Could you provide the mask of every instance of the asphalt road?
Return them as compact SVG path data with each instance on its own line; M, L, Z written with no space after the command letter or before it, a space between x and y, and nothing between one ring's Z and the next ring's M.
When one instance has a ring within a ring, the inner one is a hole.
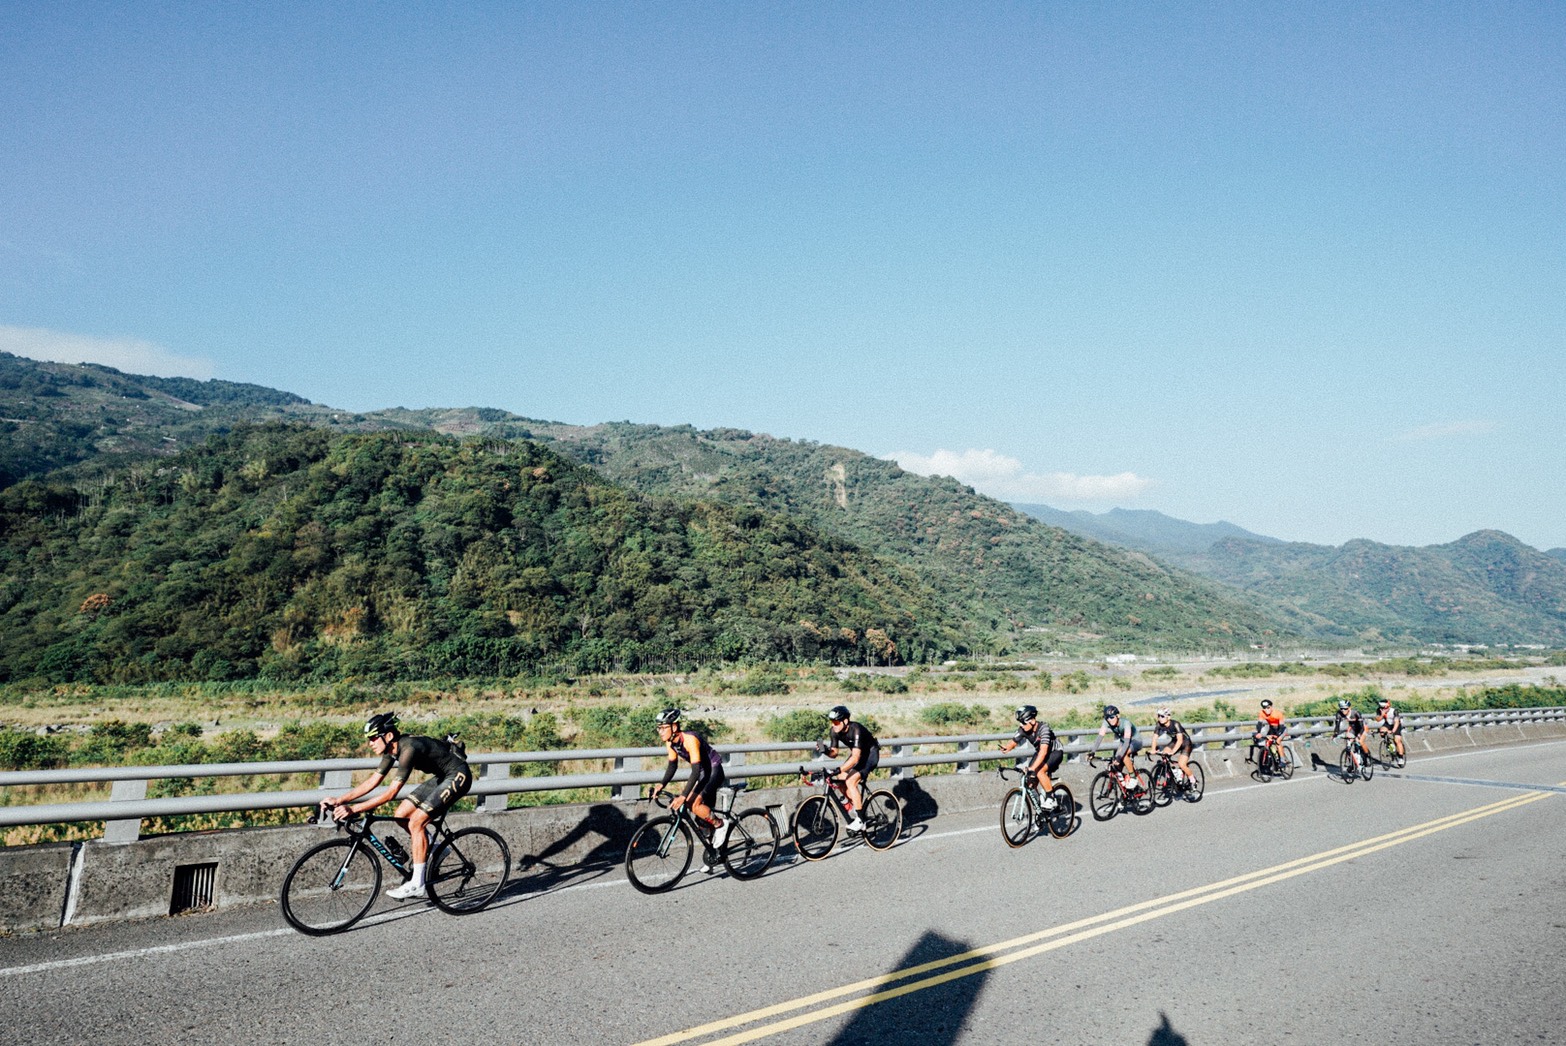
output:
M365 925L338 937L312 940L285 928L273 907L0 940L0 1041L8 1043L366 1043L392 1039L438 1043L978 1043L1105 1043L1158 1046L1235 1042L1566 1043L1566 741L1417 759L1404 773L1346 786L1329 774L1302 770L1293 781L1212 790L1202 802L1082 826L1071 838L1004 847L992 812L956 815L910 826L902 843L884 854L850 847L817 864L784 863L753 883L696 875L664 898L634 893L618 868L587 870L564 879L523 878L489 911L463 919L387 901ZM1084 797L1085 773L1073 767L1065 778Z

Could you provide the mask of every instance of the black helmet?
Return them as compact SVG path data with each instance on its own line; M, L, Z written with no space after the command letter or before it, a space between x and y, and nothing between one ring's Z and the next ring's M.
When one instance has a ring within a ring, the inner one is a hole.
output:
M395 713L385 712L372 715L366 722L364 728L364 735L369 738L378 737L390 733L396 736L400 734L398 727L398 718Z
M675 708L667 708L660 712L656 718L656 725L679 725L681 713L679 709Z
M1107 721L1112 718L1118 717L1120 713L1118 707L1113 705L1106 705L1103 710L1103 718Z
M1260 703L1260 707L1264 710L1269 709L1273 706L1273 702L1269 699L1263 699Z
M833 722L838 722L847 721L850 717L849 709L845 706L841 705L837 705L830 709L827 715L828 719Z
M1338 702L1338 707L1340 711L1347 711L1350 707L1350 702L1345 699L1340 699Z
M1024 705L1017 708L1015 712L1015 716L1016 720L1019 724L1024 725L1037 719L1038 712L1035 706L1029 705Z

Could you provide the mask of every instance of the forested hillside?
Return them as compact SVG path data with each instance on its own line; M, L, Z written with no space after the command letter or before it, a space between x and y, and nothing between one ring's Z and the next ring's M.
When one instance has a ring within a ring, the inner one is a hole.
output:
M77 486L28 479L0 494L0 678L119 682L176 679L490 676L560 665L572 670L676 669L719 659L822 659L860 663L943 657L961 649L955 622L918 577L793 519L755 509L634 494L532 442L450 438L427 433L335 434L320 428L275 424L242 428L170 458Z

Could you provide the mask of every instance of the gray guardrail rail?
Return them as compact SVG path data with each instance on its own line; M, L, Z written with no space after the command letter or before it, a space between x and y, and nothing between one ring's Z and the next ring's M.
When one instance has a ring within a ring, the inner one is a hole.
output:
M0 806L0 827L104 821L106 842L131 842L139 838L142 818L307 807L350 786L354 772L376 767L373 757L326 760L84 768L0 772L0 787L111 783L109 800ZM504 810L510 794L608 787L612 799L634 799L641 786L662 780L663 747L639 748L469 754L468 763L482 769L470 792L482 812ZM952 765L959 774L979 771L982 762L1014 758L986 745L1013 737L1012 731L976 734L919 736L883 740L880 764L895 780L912 774L918 767ZM791 776L813 759L812 742L719 745L729 779L738 784L755 778ZM320 787L291 790L267 790L147 799L147 787L153 781L223 777L317 774ZM1566 706L1516 709L1404 714L1405 732L1566 721ZM1198 749L1221 749L1249 743L1255 728L1253 719L1187 724ZM608 771L512 777L513 768L535 764L555 766L588 761L611 761ZM1057 730L1070 759L1101 749L1096 728ZM1291 719L1289 727L1291 741L1330 734L1332 716ZM798 759L753 763L752 756L806 753ZM643 769L643 760L658 759L656 770Z

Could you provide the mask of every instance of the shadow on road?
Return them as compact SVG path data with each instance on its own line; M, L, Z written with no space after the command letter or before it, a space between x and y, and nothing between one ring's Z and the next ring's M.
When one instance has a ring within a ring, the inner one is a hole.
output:
M828 1043L832 1046L883 1045L896 1042L900 1046L939 1046L956 1042L963 1033L965 1023L989 975L986 971L860 1009L850 1021ZM969 951L972 945L927 931L891 970L897 970Z
M1188 1040L1172 1027L1166 1012L1160 1011L1160 1024L1149 1038L1147 1046L1189 1046Z

